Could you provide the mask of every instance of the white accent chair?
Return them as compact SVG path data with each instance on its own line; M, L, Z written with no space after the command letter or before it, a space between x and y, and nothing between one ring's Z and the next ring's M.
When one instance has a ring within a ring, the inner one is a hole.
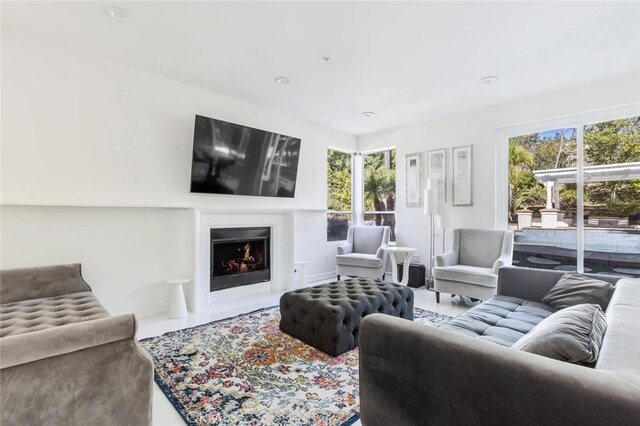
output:
M513 253L513 232L500 230L464 229L454 229L452 246L451 251L435 256L435 266L432 272L434 280L434 289L436 293L436 300L439 304L440 292L485 300L497 294L498 269L502 267L511 265Z
M338 281L342 275L375 278L383 278L386 268L386 254L385 249L389 247L390 229L388 226L350 226L348 230L347 239L346 243L337 247L336 266Z

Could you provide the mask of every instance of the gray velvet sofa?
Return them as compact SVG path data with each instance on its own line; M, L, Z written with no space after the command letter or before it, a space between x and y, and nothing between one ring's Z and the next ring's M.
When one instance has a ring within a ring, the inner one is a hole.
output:
M537 321L536 316L546 317L542 298L561 276L563 272L507 267L500 269L496 297L459 316L456 324L438 328L375 313L363 319L360 334L360 396L362 424L366 426L386 425L640 425L640 280L607 278L611 282L617 281L615 291L606 311L607 325L598 360L593 368L563 362L510 348L510 342L518 338L508 328L521 335ZM521 313L512 315L504 311ZM495 319L487 321L493 313Z
M6 270L0 272L0 425L150 425L153 382L153 365L151 359L140 347L135 339L136 321L133 314L112 317L100 304L82 278L79 264L35 268Z

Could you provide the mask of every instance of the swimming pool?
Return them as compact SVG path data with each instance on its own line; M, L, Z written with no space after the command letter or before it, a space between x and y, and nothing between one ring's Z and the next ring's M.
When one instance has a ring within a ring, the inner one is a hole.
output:
M640 254L640 231L636 230L601 230L589 229L585 230L584 247L585 251L594 251L612 253ZM544 245L569 249L576 249L576 229L542 229L528 228L516 232L514 242L518 244Z

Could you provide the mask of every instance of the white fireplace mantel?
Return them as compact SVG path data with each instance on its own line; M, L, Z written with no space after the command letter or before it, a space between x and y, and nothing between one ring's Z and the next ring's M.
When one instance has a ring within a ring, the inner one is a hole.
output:
M288 290L293 288L294 276L293 259L293 210L228 210L194 209L194 260L194 284L188 296L189 308L196 313L200 309L215 305L219 303L224 303L226 299L259 293ZM230 228L233 227L271 227L271 280L267 282L210 292L210 229L215 228Z

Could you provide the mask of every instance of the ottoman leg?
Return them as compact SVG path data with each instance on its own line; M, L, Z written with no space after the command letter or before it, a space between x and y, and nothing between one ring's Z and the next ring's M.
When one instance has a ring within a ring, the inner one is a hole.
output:
M435 292L436 298L436 302L439 303L440 303L440 292Z
M340 275L337 275L337 280L340 281Z

